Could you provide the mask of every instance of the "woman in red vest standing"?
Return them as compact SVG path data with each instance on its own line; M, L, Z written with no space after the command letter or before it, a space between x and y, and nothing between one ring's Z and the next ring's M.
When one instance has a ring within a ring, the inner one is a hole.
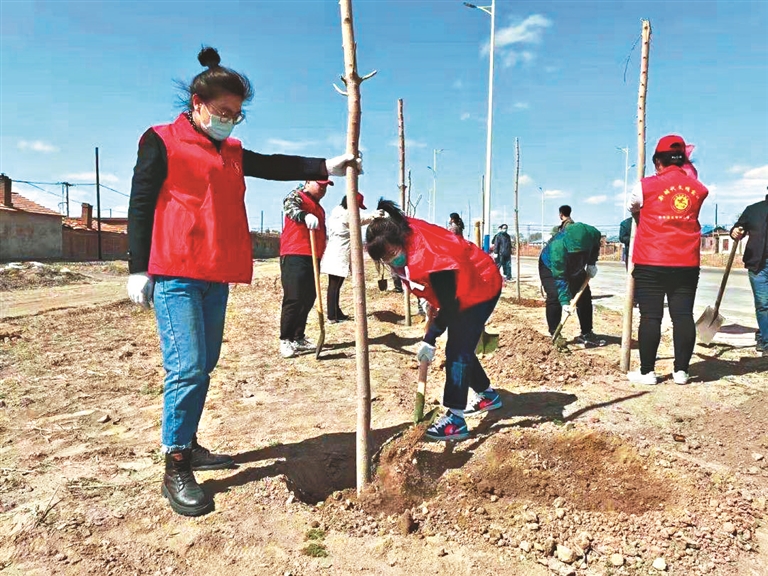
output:
M665 295L673 324L674 358L673 380L677 384L687 384L689 365L695 345L696 333L693 317L693 308L700 270L700 246L701 228L698 218L702 204L708 193L707 188L686 170L690 165L683 138L674 134L661 138L656 147L653 159L657 174L641 180L632 191L629 209L638 220L637 229L632 258L634 265L635 297L640 309L639 344L641 365L639 371L628 373L630 382L653 385L659 382L654 369L660 339Z
M475 353L486 322L493 311L501 293L502 281L494 260L478 247L445 229L418 219L407 217L390 201L381 200L377 208L385 212L386 217L377 217L368 226L366 234L366 249L371 258L389 265L418 298L423 298L438 311L417 351L417 360L430 362L434 359L436 339L447 330L446 357L446 379L443 402L448 411L427 429L426 437L435 440L462 440L470 435L464 417L500 408L502 404L499 395L493 388ZM468 405L468 393L470 386L476 393Z
M206 70L196 76L188 87L188 108L171 124L150 127L140 139L128 213L129 269L128 292L131 300L146 307L154 303L165 372L162 424L162 449L165 454L165 474L161 490L175 512L195 517L213 510L214 500L198 486L192 470L210 470L234 467L231 456L212 454L197 442L197 431L212 372L218 361L222 342L229 283L250 283L252 276L251 243L244 200L246 176L272 180L327 179L329 174L342 175L352 155L345 155L330 160L279 155L267 156L243 149L239 141L229 137L234 127L245 119L242 107L253 96L248 78L221 65L217 50L205 47L197 57Z

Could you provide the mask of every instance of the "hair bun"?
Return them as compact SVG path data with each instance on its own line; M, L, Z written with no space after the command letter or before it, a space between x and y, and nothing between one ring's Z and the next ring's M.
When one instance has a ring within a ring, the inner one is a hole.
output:
M218 67L221 61L220 55L216 49L212 47L203 47L198 55L198 60L202 66L209 68Z

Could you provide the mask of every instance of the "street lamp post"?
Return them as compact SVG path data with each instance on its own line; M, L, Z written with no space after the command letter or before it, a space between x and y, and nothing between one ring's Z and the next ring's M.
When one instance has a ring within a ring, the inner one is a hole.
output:
M433 149L433 166L426 167L433 172L433 185L431 199L430 198L431 219L432 223L436 223L436 192L437 170L437 154L442 152L446 149Z
M489 73L488 105L487 124L486 159L485 176L484 197L485 203L483 216L484 240L483 238L484 249L489 250L491 222L490 223L491 207L491 172L492 138L493 100L494 61L495 43L495 0L492 0L491 6L478 6L464 1L464 5L470 8L478 9L490 15L491 19Z
M624 198L622 211L622 215L626 209L627 205L627 198L628 178L629 162L628 164L629 151L628 147L621 148L617 147L618 150L622 151L625 155L625 160L624 183ZM625 218L621 217L622 221Z
M544 225L545 195L542 187L540 185L539 189L541 193L542 202L541 205L541 241L543 247L544 241Z

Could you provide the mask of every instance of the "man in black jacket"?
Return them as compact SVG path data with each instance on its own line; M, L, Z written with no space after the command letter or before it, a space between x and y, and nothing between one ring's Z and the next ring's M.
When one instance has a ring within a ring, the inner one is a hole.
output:
M631 237L632 217L628 217L620 223L619 239L623 246L622 260L626 263L624 267L628 269L629 249Z
M759 332L757 339L757 349L764 357L768 357L768 266L765 262L768 258L768 194L764 200L748 206L741 215L731 230L731 237L736 240L740 240L744 235L750 235L744 250L743 260L748 272L751 286L753 291Z
M511 238L508 233L506 224L502 224L499 228L498 232L494 237L492 242L493 246L493 251L496 257L497 266L503 270L504 277L507 281L511 280L511 263L512 243Z

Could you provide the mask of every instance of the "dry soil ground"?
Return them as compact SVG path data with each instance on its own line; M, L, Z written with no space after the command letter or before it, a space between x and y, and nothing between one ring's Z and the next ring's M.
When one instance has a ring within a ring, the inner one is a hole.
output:
M608 336L604 349L556 351L545 336L537 286L523 286L526 300L515 302L509 285L489 323L500 335L500 348L482 360L505 401L503 409L471 421L472 437L454 446L422 442L421 428L409 428L417 373L413 353L424 325L403 326L403 297L378 291L371 271L368 304L374 440L378 449L376 479L360 499L354 494L355 408L354 323L328 325L327 346L319 362L312 354L285 361L276 353L281 289L276 262L257 263L255 282L232 289L222 360L214 375L200 431L203 444L235 455L239 469L198 474L206 489L215 493L216 511L196 520L173 515L160 494L161 457L158 444L163 374L153 314L122 302L6 319L0 326L0 566L2 574L207 575L216 573L270 575L361 574L406 575L442 573L484 575L601 574L768 575L768 537L762 524L768 495L767 364L751 350L720 345L696 348L690 386L676 386L669 380L671 333L664 334L659 366L668 379L655 388L629 385L618 371L620 317L597 309L596 330ZM441 352L430 373L428 395L434 405L442 392ZM81 288L84 295L109 279L109 270L70 268L91 277ZM4 295L8 306L27 292L17 287ZM344 286L343 309L352 314L351 286ZM572 339L578 332L574 321L564 331ZM317 333L313 314L307 334Z

